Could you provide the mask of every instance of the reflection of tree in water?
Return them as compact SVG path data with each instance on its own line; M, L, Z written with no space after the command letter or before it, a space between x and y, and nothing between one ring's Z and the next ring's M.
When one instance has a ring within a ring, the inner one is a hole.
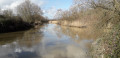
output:
M21 37L23 38L18 41L20 45L20 46L24 46L31 47L36 44L38 44L41 40L42 36L43 36L41 31L38 29L40 28L36 29L32 29L28 31L25 32L23 37Z
M57 25L54 27L54 31L56 31L56 35L60 38L62 38L62 34L63 35L61 31L61 29L59 25Z
M95 32L92 28L76 28L76 27L66 27L66 26L60 26L60 27L58 25L55 30L58 31L57 35L64 34L64 35L70 36L73 39L78 42L84 39L89 39L92 40L97 38L104 32L101 31L101 32L100 31L99 32ZM60 28L60 27L62 27ZM60 33L61 32L61 33Z
M18 44L19 42L19 45L24 46L26 46L31 47L31 46L40 42L42 35L42 31L41 33L40 28L43 26L40 26L35 29L33 29L26 31L15 32L9 33L0 34L0 45L5 45L3 44L11 43L15 41L17 41Z
M37 51L39 50L36 50L40 47L37 46L40 42L43 36L42 32L40 28L44 27L42 26L37 26L37 28L26 31L15 32L11 33L1 34L0 37L0 45L1 43L0 47L0 51L1 53L0 58L8 58L6 57L13 58L30 58L39 57L39 58L41 57L37 54L38 52ZM2 54L3 52L3 56Z
M19 31L21 32L16 32L8 33L0 34L0 45L2 45L13 42L13 41L17 40L17 39L22 37L24 33L24 31Z

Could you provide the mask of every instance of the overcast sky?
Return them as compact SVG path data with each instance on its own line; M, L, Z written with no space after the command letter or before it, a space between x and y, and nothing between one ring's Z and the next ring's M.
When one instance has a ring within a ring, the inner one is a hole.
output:
M44 13L44 16L47 16L49 18L53 18L57 10L57 9L61 9L65 10L69 8L71 6L72 2L72 0L31 0L32 2L40 6L42 9ZM14 9L15 11L15 7L24 1L25 0L0 0L0 7L2 10L7 9Z

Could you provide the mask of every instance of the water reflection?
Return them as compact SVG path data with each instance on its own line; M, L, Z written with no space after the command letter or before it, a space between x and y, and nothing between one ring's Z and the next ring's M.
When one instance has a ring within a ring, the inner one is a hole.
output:
M40 43L42 36L43 36L41 30L39 29L43 27L39 26L39 28L35 29L30 29L32 30L18 32L8 33L0 34L0 43L1 47L0 45L0 50L1 54L0 52L0 58L27 58L25 57L30 58L34 58L38 56L34 49L34 46Z
M24 32L23 30L22 32L18 32L8 33L0 34L0 45L2 45L6 44L11 43L16 40L18 39L16 38L21 38L23 36Z
M90 55L89 51L91 43L93 42L93 38L94 39L97 37L95 33L94 33L89 30L81 29L77 28L73 28L62 26L60 26L52 24L47 24L43 26L39 26L35 29L32 29L27 31L17 32L12 33L0 34L0 58L91 58Z
M59 31L58 32L57 34L60 36L60 33L59 32L60 32L65 35L69 36L75 41L79 43L81 40L94 40L98 38L98 37L104 32L99 30L99 33L97 30L96 32L91 28L80 28L72 27L60 26L60 29L59 26L56 26L55 30Z

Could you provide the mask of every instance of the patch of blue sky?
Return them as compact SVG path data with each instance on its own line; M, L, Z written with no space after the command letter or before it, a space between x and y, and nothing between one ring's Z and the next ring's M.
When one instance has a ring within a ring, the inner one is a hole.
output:
M69 8L72 4L73 0L44 0L45 3L41 6L42 8L45 12L44 16L46 16L51 19L53 18L55 14L58 9L66 10L69 9Z

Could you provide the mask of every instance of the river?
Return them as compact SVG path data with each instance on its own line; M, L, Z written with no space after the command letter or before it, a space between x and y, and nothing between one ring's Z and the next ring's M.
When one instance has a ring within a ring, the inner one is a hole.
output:
M97 34L93 32L86 28L81 28L71 27L61 26L54 24L46 24L42 26L38 26L35 30L35 28L30 30L17 32L8 33L0 34L0 58L93 58L89 55L91 54L90 51L91 45L93 41L97 38Z

